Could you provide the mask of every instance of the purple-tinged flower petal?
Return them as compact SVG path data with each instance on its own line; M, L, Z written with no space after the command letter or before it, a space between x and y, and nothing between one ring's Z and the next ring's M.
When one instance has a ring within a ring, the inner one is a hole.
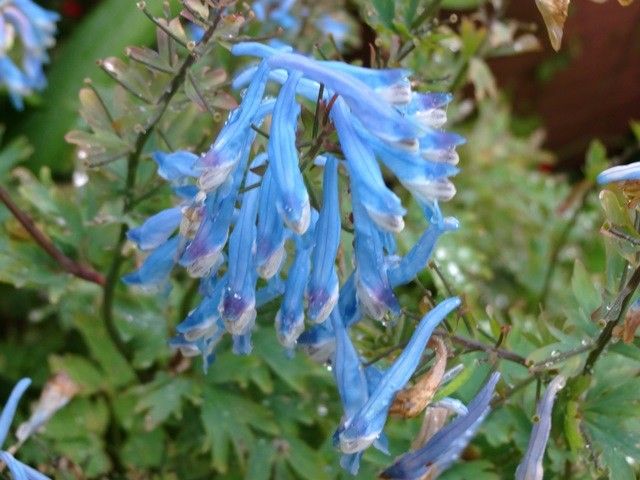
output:
M295 237L296 243L296 255L292 265L289 270L283 299L280 308L275 317L275 324L278 338L281 344L287 348L293 348L304 329L304 293L307 280L309 276L310 268L310 248L305 245L303 239L299 237Z
M0 415L0 446L4 443L17 409L18 404L24 393L31 384L31 380L27 378L23 378L15 385Z
M161 289L167 285L169 275L175 263L178 252L179 241L179 237L175 236L156 248L145 260L138 270L126 275L122 278L123 282L129 285L136 285L151 290Z
M370 316L376 319L381 319L388 310L397 315L400 308L389 281L387 273L387 265L385 261L382 241L376 226L364 210L361 204L361 195L359 189L354 188L352 192L353 203L352 201L355 235L355 244L354 248L356 268L355 273L355 284L358 298Z
M339 283L335 268L335 260L339 246L341 226L338 186L337 160L331 156L327 156L323 180L323 198L322 205L315 231L315 244L312 255L312 269L307 288L307 297L308 303L307 312L311 320L318 323L325 321L337 303L339 292Z
M309 226L311 215L309 199L299 167L298 153L295 142L296 138L297 120L300 112L300 108L295 99L295 89L301 74L296 73L290 75L282 87L276 101L273 113L268 146L268 154L273 176L278 192L276 206L286 225L297 234L303 234Z
M298 347L304 352L313 360L319 363L326 363L331 357L335 349L335 337L332 326L330 328L330 322L324 322L304 331L298 339Z
M200 175L197 181L201 189L208 191L213 190L225 182L238 163L243 152L250 147L253 139L251 124L260 107L266 86L268 69L267 64L263 61L258 68L238 108L232 111L227 122L208 152L198 160L196 167Z
M356 132L346 106L342 99L338 98L335 102L331 112L341 146L348 162L346 162L353 190L356 183L362 191L361 200L369 215L382 229L398 232L404 228L404 222L402 217L406 212L402 206L399 198L390 190L386 186L379 166L370 147L364 142Z
M188 151L178 151L171 153L157 151L152 154L153 160L158 164L158 175L169 181L180 181L186 178L198 176L195 166L198 160L198 156Z
M127 237L132 241L142 250L149 250L154 249L163 244L180 225L182 218L182 211L180 207L174 207L162 211L148 218L141 226L131 229L127 233Z
M544 395L537 405L536 412L537 421L534 424L529 442L528 449L517 468L515 478L517 480L542 480L544 474L543 463L543 459L551 428L551 418L553 407L557 393L565 386L565 377L558 375L550 382Z
M239 216L229 240L228 284L223 295L223 299L220 307L221 315L229 332L235 335L243 335L253 328L256 316L255 301L255 291L257 276L255 269L255 250L256 220L258 205L259 193L258 189L250 189L243 194ZM249 170L246 180L246 184L252 184L259 180L258 176Z
M640 162L634 162L629 164L616 166L607 169L600 173L597 178L597 184L603 185L616 182L640 180Z
M468 411L466 415L457 417L434 435L425 445L415 451L404 454L390 467L381 474L381 478L400 480L417 480L424 477L429 469L434 469L437 474L445 470L451 463L457 459L469 442L490 410L490 402L497 383L501 375L497 372L492 374L489 380L468 406Z
M258 213L258 219L256 241L256 262L259 275L265 279L270 279L278 272L286 256L285 243L286 238L285 231L282 219L274 205L276 204L277 190L277 186L273 178L271 168L268 168L262 178L262 182L260 188L260 201Z
M194 341L201 337L211 336L218 328L225 328L220 322L219 307L224 289L226 285L226 277L222 277L217 282L210 295L205 296L197 307L176 327L176 331L189 341Z
M443 301L427 314L418 325L406 347L388 370L384 374L377 387L372 393L366 403L356 414L341 425L338 436L340 448L344 453L354 453L363 450L373 443L381 434L385 424L389 408L397 392L403 388L413 374L419 363L423 351L434 329L449 313L460 305L460 300L454 297Z

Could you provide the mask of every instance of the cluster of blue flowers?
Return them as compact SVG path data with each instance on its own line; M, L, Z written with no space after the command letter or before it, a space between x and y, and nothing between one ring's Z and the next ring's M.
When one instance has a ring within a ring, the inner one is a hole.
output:
M31 384L31 380L27 378L23 378L16 385L12 391L0 415L0 448L5 441L17 409L18 404L23 394ZM29 466L24 464L18 460L9 451L0 451L0 459L7 467L15 480L50 480L48 477Z
M55 41L56 23L59 18L58 14L44 9L30 0L0 0L0 88L6 88L13 104L20 111L23 107L23 97L45 88L46 84L43 67L48 61L47 49L54 45Z
M355 474L363 451L372 445L386 452L383 430L393 398L411 379L433 330L461 301L452 297L439 304L420 321L408 345L386 371L364 366L349 336L348 329L365 315L378 319L401 312L393 288L410 282L426 265L440 235L457 227L457 220L442 215L438 204L456 194L449 177L457 173L457 147L464 139L441 129L446 120L445 106L452 99L447 93L413 93L406 69L375 70L332 61L319 61L293 52L289 47L274 48L258 43L239 43L232 48L232 54L262 59L236 77L234 87L245 89L240 106L233 111L209 150L201 156L185 151L154 154L159 175L171 182L183 203L154 215L127 235L142 249L152 251L138 270L123 278L129 284L158 289L166 287L170 273L176 262L201 281L202 302L179 324L171 345L187 356L202 355L205 366L213 359L215 347L225 333L232 335L234 352L248 354L258 307L281 296L275 323L278 338L286 349L300 348L319 361L331 361L345 413L333 439L343 453L342 465ZM311 161L323 169L321 205L312 205L296 143L301 103L306 99L310 105L320 99L327 106L344 159L323 152ZM390 170L421 206L430 225L406 255L397 255L394 234L403 230L405 211L398 196L385 183L380 164ZM342 235L342 218L346 205L350 205L353 228L353 272L340 284L335 266ZM467 413L455 432L472 432L488 412L488 403L498 378L495 374ZM452 462L464 445L448 436L443 441L450 442L444 452ZM256 132L269 122L267 149L261 152ZM275 100L266 94L269 83L282 85Z

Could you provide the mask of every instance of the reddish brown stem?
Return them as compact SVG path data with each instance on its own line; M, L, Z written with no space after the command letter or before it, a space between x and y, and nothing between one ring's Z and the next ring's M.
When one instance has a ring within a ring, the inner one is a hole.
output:
M7 190L0 186L0 200L20 223L34 240L49 256L53 258L60 267L67 272L77 277L102 286L106 283L104 276L89 266L81 264L68 257L54 245L50 238L40 230L30 216L19 208L13 201Z

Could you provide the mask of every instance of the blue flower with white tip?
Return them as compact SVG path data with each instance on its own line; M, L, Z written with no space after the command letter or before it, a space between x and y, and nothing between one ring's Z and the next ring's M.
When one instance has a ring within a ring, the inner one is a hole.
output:
M228 332L238 355L251 352L251 335L261 305L278 299L275 329L279 341L289 352L297 347L319 361L331 361L345 414L334 438L343 455L341 465L355 474L363 451L371 445L387 452L383 430L394 396L411 379L433 330L460 302L455 297L445 300L426 315L403 352L385 372L371 366L365 370L349 335L350 328L366 316L379 320L402 311L393 289L411 282L425 267L441 234L457 229L457 220L443 216L438 204L451 198L456 191L449 178L458 172L456 148L463 138L442 130L450 94L412 92L407 69L376 70L333 61L319 61L294 52L287 46L274 47L256 43L238 43L231 48L233 55L258 57L259 63L240 72L232 86L243 90L242 99L202 157L190 152L154 153L159 174L173 184L183 199L181 206L161 212L130 232L129 238L151 252L138 271L125 277L127 283L163 285L175 264L185 267L190 275L200 279L201 303L180 323L170 346L188 356L202 356L206 370L222 337ZM397 251L395 235L403 230L406 211L393 185L382 174L388 170L419 205L430 225L404 256ZM334 140L330 154L320 145L316 159L298 145L305 141L300 119L302 107L318 102L328 120L322 130ZM341 253L351 257L351 269L343 263L338 276L337 260ZM340 247L346 241L353 241L353 249Z
M17 409L18 404L24 393L31 384L31 380L27 378L23 378L14 387L0 415L0 447L4 444ZM15 480L50 480L48 477L29 466L24 464L15 458L12 454L7 451L0 451L0 461L4 462Z
M497 372L492 374L488 381L473 400L468 405L466 414L460 415L444 427L428 440L426 444L414 451L405 454L396 460L394 464L382 472L381 478L399 480L418 480L424 478L429 474L437 476L450 466L460 455L490 411L490 403L497 383L501 375Z
M21 111L24 107L23 97L30 95L35 91L42 91L46 86L46 79L44 73L44 65L50 61L46 50L55 44L56 23L59 19L59 14L42 8L30 0L1 0L0 5L0 87L6 88L14 107Z

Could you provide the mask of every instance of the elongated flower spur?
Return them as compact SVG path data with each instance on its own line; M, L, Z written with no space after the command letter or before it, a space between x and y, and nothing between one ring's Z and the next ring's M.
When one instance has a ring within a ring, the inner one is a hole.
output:
M437 475L446 469L458 458L490 411L490 403L497 383L501 375L497 372L492 374L488 381L467 407L467 413L459 416L444 427L429 439L425 445L400 457L395 463L381 474L381 478L400 480L417 480L425 477L426 473L433 472Z
M536 410L536 418L529 442L528 448L520 464L518 465L515 476L516 480L542 480L544 471L542 465L543 459L551 428L551 418L553 407L557 393L564 387L566 378L558 374L550 383L543 397L538 403Z
M171 268L180 263L192 277L200 278L201 303L178 326L170 345L188 356L203 356L205 370L225 332L232 336L234 351L245 354L251 352L251 334L260 306L279 297L281 303L275 319L278 340L289 350L299 347L321 361L332 361L345 414L334 440L345 455L341 464L355 473L362 451L373 444L385 450L383 428L395 395L410 380L433 329L460 303L456 298L448 299L429 312L396 362L375 381L365 379L362 364L349 338L349 328L366 315L378 319L401 312L394 288L412 281L425 266L441 234L458 228L456 219L442 217L438 202L449 200L456 192L449 178L457 173L455 148L464 141L460 136L443 131L449 94L412 92L406 69L375 70L332 61L320 61L292 52L290 47L275 48L257 43L238 43L231 50L234 55L257 57L259 61L239 74L232 85L244 91L240 105L234 110L207 152L199 156L189 152L154 153L159 175L173 184L183 203L159 213L128 233L128 238L150 253L138 270L124 277L125 282L145 288L166 289ZM327 109L342 155L318 150L313 159L299 149L301 105ZM396 251L395 234L403 230L405 210L399 197L383 179L383 167L392 172L418 203L430 225L404 257ZM344 231L342 223L346 212L352 220L354 268L340 279L335 265ZM316 192L310 175L322 168L322 193ZM268 93L279 86L275 100ZM268 127L268 136L256 134Z
M20 399L31 383L31 379L25 378L18 382L12 391L0 415L0 447L4 444L19 403ZM8 451L0 451L0 459L7 467L15 480L49 480L49 478L31 467L22 463L18 460Z
M24 106L22 98L45 88L46 84L43 68L48 61L47 49L55 44L56 23L59 19L58 14L44 9L30 0L0 0L0 87L6 88L13 104L16 109L22 110Z

